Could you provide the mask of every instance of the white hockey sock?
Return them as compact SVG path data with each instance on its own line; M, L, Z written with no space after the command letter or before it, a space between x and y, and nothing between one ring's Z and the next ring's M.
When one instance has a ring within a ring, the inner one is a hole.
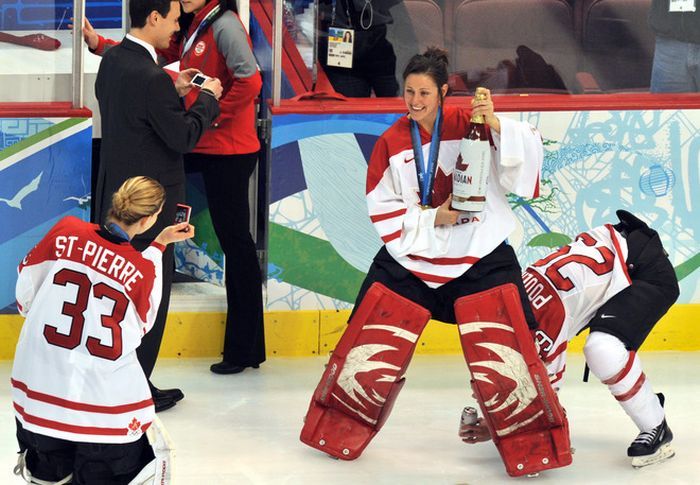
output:
M664 411L648 380L642 370L641 364L636 352L628 351L619 339L609 334L602 332L591 332L587 339L584 349L586 361L590 369L603 383L607 385L613 395L641 431L650 431L661 423L664 418Z

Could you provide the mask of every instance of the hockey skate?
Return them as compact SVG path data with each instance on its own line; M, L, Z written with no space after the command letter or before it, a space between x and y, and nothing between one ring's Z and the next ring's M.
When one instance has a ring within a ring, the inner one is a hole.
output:
M666 418L659 425L649 432L641 432L629 447L627 452L628 456L632 458L632 466L638 468L662 462L674 456L676 452L669 446L673 438L673 434L667 424ZM663 408L665 399L662 393L658 393L659 400Z

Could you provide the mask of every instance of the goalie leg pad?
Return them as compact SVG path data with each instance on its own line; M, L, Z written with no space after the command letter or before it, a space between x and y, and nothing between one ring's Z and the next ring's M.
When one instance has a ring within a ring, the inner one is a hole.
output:
M569 465L572 461L567 419L555 392L552 388L545 368L538 355L524 316L517 288L512 284L506 284L479 293L460 298L454 304L463 352L472 377L471 384L494 442L499 451L509 475L518 476Z
M129 485L166 485L172 483L173 460L175 455L173 443L168 433L161 420L156 415L146 433L150 445L153 451L155 458L144 467L129 483Z
M386 421L404 381L403 375L412 357L417 341L430 317L429 311L413 302L395 293L379 283L374 283L364 297L334 351L319 384L314 393L300 437L302 442L340 459L351 460L357 458Z

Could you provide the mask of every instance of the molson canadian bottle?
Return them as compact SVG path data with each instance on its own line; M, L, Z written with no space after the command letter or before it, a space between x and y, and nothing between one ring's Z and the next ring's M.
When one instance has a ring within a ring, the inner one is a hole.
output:
M451 206L456 210L477 212L483 210L485 205L489 171L491 162L491 150L484 122L483 116L472 116L467 135L461 140L460 151L453 174L453 194ZM475 95L476 100L486 100L486 93L484 88L477 88Z

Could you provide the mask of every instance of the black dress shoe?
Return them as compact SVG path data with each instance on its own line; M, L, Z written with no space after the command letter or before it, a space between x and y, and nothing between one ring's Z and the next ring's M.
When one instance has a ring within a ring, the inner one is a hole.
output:
M161 412L176 406L176 401L168 397L164 397L156 398L154 396L153 400L156 414L157 413Z
M150 383L150 388L152 396L154 400L159 399L168 399L177 402L184 398L184 394L181 390L177 388L169 389L159 389Z
M245 371L246 367L259 368L258 364L247 366L236 364L231 363L224 361L217 363L210 366L211 372L218 374L236 374Z
M168 397L174 401L177 402L184 398L184 393L180 389L176 388L170 389L157 389L158 393Z

